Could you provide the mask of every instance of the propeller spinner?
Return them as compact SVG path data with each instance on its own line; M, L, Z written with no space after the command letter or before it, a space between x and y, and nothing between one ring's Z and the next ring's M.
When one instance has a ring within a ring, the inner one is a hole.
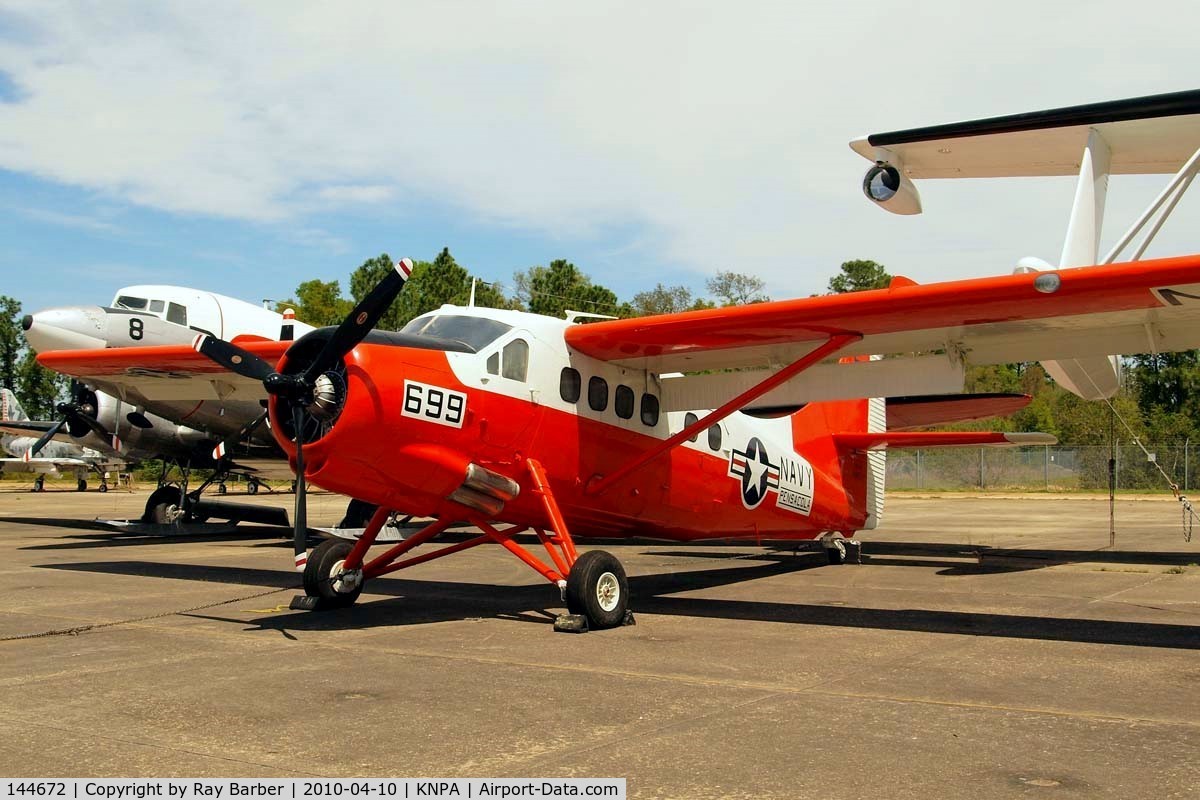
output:
M306 417L328 419L340 403L336 381L327 374L339 366L346 355L361 342L402 290L413 269L413 262L405 257L394 265L394 269L363 298L328 338L319 352L301 371L282 373L261 358L229 342L204 334L199 334L193 342L194 349L233 372L262 382L268 394L287 404L292 410L292 429L296 451L296 493L294 519L294 548L296 569L301 572L307 563L306 542L307 525L304 450ZM307 349L304 337L289 348L288 355L303 355ZM264 419L264 414L242 430L247 432ZM289 359L289 366L295 366L295 359ZM224 441L216 450L224 449Z

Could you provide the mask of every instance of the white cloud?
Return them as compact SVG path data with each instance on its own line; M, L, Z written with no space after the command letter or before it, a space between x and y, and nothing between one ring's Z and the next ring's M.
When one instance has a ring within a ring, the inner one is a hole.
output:
M849 138L868 132L1181 89L1178 75L1191 75L1192 47L1172 27L1194 14L1189 2L1142 3L1134 14L1127 3L1107 0L1056 7L1021 1L985 8L933 0L899 11L894 3L866 0L856 4L704 3L355 4L352 12L333 4L267 3L32 3L10 6L9 19L22 33L0 40L0 69L12 78L19 100L0 106L0 166L177 213L284 222L349 205L364 216L378 207L428 198L457 211L467 223L507 226L568 239L632 229L633 242L611 242L611 252L634 248L649 262L708 273L729 268L763 275L777 297L815 292L843 259L867 256L920 280L1008 271L1021 254L1056 257L1071 193L1070 181L934 186L923 189L927 214L904 220L874 210L857 191L864 164L845 147ZM1114 191L1109 212L1128 217L1137 205Z

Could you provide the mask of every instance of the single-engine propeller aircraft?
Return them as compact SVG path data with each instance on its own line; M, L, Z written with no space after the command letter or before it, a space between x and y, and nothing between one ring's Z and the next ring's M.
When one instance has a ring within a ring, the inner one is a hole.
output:
M135 393L150 408L158 399L216 394L235 400L267 398L272 434L290 458L302 487L306 480L380 506L357 543L331 539L306 553L304 491L297 492L295 562L304 573L304 608L353 604L369 579L488 543L499 544L561 590L570 614L559 618L563 629L608 628L626 621L630 593L622 565L609 552L576 550L575 537L643 536L674 540L820 541L836 564L854 533L880 524L887 447L1048 443L1044 434L912 431L936 423L1013 411L1018 399L962 394L965 365L1052 359L1077 378L1067 389L1103 397L1116 389L1103 380L1110 353L1178 350L1200 347L1200 256L1063 267L925 285L897 277L887 289L586 324L513 311L447 306L416 318L398 333L371 330L404 285L412 264L405 259L335 328L319 329L293 342L231 342L199 333L192 346L43 353L41 363L115 392ZM949 151L964 141L959 171L1008 158L1004 137L1034 133L1043 147L1063 137L1094 155L1102 138L1112 159L1085 163L1068 239L1095 242L1098 176L1112 168L1194 171L1200 159L1200 92L1024 115L1022 126L983 121L882 138L866 153L872 164L864 185L876 203L913 196L902 140ZM372 558L368 551L392 508L435 518L427 527ZM413 554L459 520L475 525L479 536ZM972 139L987 131L1000 138L991 149L971 150ZM530 531L547 553L540 557L515 538ZM1185 147L1156 151L1156 132ZM1075 230L1084 218L1093 222L1087 236Z

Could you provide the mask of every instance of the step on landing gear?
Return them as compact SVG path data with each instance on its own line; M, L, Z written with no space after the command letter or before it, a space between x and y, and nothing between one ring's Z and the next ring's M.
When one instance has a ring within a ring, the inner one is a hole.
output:
M513 539L518 534L531 529L520 525L500 529L475 513L465 513L466 520L480 529L481 535L419 555L408 556L412 549L431 541L460 520L447 516L434 522L369 561L364 558L392 513L386 506L376 509L358 541L353 543L339 539L326 540L309 555L304 574L305 595L294 597L290 607L297 610L324 610L351 606L360 595L366 580L489 543L499 544L559 588L569 613L558 616L553 627L558 631L577 632L636 624L629 606L629 584L619 560L603 550L578 553L549 487L544 471L535 460L526 461L537 494L552 525L545 529L531 528L553 563L553 568Z

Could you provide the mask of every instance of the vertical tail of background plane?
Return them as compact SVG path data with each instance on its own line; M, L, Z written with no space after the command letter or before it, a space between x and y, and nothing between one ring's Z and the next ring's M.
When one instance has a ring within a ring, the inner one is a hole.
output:
M12 391L6 388L0 388L0 420L7 421L27 421L29 418L16 398Z
M867 517L861 529L875 529L879 524L883 514L886 473L886 451L840 448L833 438L835 434L854 433L882 433L886 431L886 402L884 398L810 403L792 415L793 444L797 452L809 459L815 469L839 477L845 488L848 502L854 507L863 508Z

